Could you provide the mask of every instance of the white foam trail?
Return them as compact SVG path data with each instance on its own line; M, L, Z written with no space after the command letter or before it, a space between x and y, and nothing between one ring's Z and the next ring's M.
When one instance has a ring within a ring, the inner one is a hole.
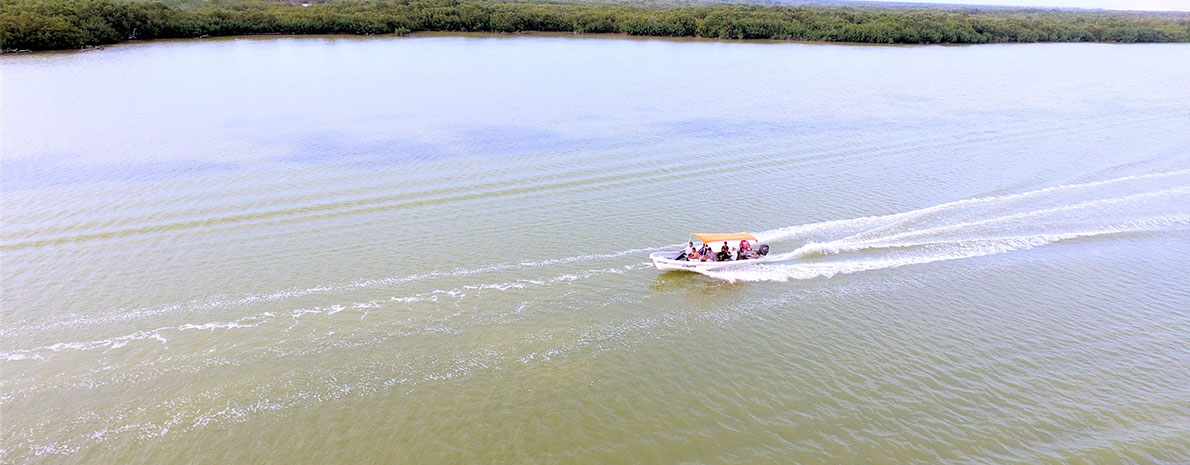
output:
M282 301L311 295L338 294L363 289L380 288L433 279L469 276L523 268L534 268L587 261L605 260L662 250L663 246L639 248L600 254L588 254L545 260L498 264L474 268L460 268L395 277L361 280L333 285L286 289L271 293L251 294L235 297L215 296L200 300L154 308L142 308L98 315L75 315L53 321L21 325L8 325L0 330L0 338L31 331L41 331L72 327L82 327L124 321L131 321L179 312L214 310L244 306L258 303ZM1074 192L1142 180L1150 180L1190 175L1190 169L1130 176L1106 180L1055 186L1022 193L965 199L901 213L820 222L775 229L757 233L757 237L764 242L775 242L821 235L849 233L855 238L888 239L886 232L895 231L909 221L945 216L949 213L982 206L990 206L1042 197L1048 194ZM834 241L818 242L804 246L798 256L809 253L827 253L834 247L840 251L849 250L841 238ZM921 234L911 230L903 234ZM792 258L783 253L783 258Z
M162 343L168 342L164 336L176 331L201 330L213 331L257 327L277 319L293 320L292 329L300 319L308 315L320 315L331 316L346 310L365 311L384 308L387 303L399 303L436 302L443 297L462 299L475 292L490 291L502 292L567 283L588 279L595 276L623 274L636 269L651 266L648 262L600 269L591 269L539 279L523 279L512 281L463 285L449 289L438 289L428 292L367 301L296 309L284 313L269 312L243 317L233 321L222 322L190 323L173 326L165 326L110 338L85 341L62 342L24 349L16 349L0 353L0 360L12 361L29 360L45 360L48 353L66 351L83 351L120 349L132 342L143 340L155 340Z
M616 252L597 254L587 254L546 260L499 264L475 268L458 268L453 270L429 272L404 276L354 281L337 285L319 286L308 288L292 288L266 294L250 294L232 298L217 296L185 303L152 308L141 308L98 315L74 315L49 322L12 326L0 329L0 338L31 331L41 331L138 320L172 313L214 310L244 306L259 303L276 302L313 295L340 294L357 290L388 287L413 282L444 278L470 276L508 270L536 268L587 261L607 260L632 255L637 255L661 250L664 246L630 249Z
M1167 226L1190 227L1190 216L1181 216L1176 218L1156 219L1140 222L1133 227L1123 225L1105 230L1025 236L965 239L952 241L920 242L912 246L927 246L929 250L919 254L895 255L891 254L883 258L864 259L813 263L745 265L724 270L703 272L708 276L732 282L741 281L780 281L828 278L836 275L895 268L904 266L978 257L1028 249L1066 240L1132 233L1168 231Z
M871 235L863 233L828 242L811 242L789 253L774 255L772 259L778 261L804 256L832 254L869 249L891 247L903 247L940 242L945 235L970 232L974 234L991 234L991 226L1005 227L1024 220L1034 222L1049 216L1065 215L1133 202L1149 200L1173 194L1190 194L1190 188L1180 188L1148 193L1131 195L1122 197L1088 201L1070 205L1018 213L968 222L961 222L891 234L873 239L860 239ZM1171 227L1186 216L1174 215L1168 217L1156 218L1152 221ZM1026 224L1017 226L1035 230L1041 229L1037 225ZM1108 225L1103 227L1109 230L1115 226Z
M1190 211L1170 211L1170 205L1190 206L1190 186L1163 189L1149 185L1138 187L1157 190L1121 193L1096 188L1133 181L1186 176L1190 170L1172 172L1132 176L1102 181L1058 186L1017 194L966 199L902 213L823 222L778 229L757 234L763 240L770 241L829 234L845 235L837 239L810 242L791 252L771 255L767 264L742 264L735 267L705 272L708 276L729 281L781 281L820 278L843 274L988 255L1028 249L1066 240L1135 233L1190 231ZM986 217L987 210L1009 208L1025 210ZM839 256L825 261L782 263L786 261Z
M44 359L40 352L58 352L66 350L76 350L117 349L125 346L132 342L143 340L155 340L162 343L168 342L160 333L163 328L159 328L154 330L140 331L121 336L99 340L70 342L61 342L31 349L22 349L0 353L0 359L11 361L35 359Z
M41 360L45 358L42 354L49 352L73 351L108 350L123 348L130 343L145 340L154 340L164 345L169 341L161 334L171 331L205 330L212 331L219 329L253 328L259 326L264 321L260 317L252 316L229 322L210 322L199 324L185 324L174 326L161 327L149 330L143 330L120 336L102 339L86 341L60 342L28 349L18 349L6 352L0 352L0 359L9 361L24 360Z
M796 239L815 234L836 232L842 230L870 230L878 226L888 226L904 220L934 216L953 210L977 206L1027 199L1051 193L1080 190L1140 180L1153 179L1190 175L1190 169L1166 172L1129 176L1107 180L1055 186L1022 193L964 199L900 213L827 221L775 229L757 233L757 238L762 242L775 242Z

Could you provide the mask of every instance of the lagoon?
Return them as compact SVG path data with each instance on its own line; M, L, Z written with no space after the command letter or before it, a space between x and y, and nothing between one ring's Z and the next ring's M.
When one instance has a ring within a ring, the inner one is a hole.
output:
M1057 44L907 47L581 37L430 34L403 38L264 37L134 43L92 51L0 56L0 192L3 281L0 339L0 458L6 463L1044 463L1181 463L1190 460L1190 240L1190 45ZM684 243L689 232L732 232L753 231L787 261L699 275L652 270L647 253Z

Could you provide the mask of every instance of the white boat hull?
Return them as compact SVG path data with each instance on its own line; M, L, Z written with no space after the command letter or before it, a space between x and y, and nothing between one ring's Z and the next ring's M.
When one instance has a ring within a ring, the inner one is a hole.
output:
M658 270L664 270L706 271L744 265L756 264L766 262L765 258L733 261L699 261L677 260L673 259L680 255L680 252L656 252L649 255L653 264Z

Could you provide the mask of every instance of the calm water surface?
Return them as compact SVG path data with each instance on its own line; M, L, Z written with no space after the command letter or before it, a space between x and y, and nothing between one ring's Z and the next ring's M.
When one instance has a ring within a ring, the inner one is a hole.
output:
M96 51L0 56L0 124L3 280L0 337L0 461L7 463L890 463L1189 463L1190 445L1190 46L1066 44L957 47L885 47L544 37L433 37L407 38L269 38L142 43ZM685 241L687 232L755 231L785 261L701 275L657 272L646 254Z

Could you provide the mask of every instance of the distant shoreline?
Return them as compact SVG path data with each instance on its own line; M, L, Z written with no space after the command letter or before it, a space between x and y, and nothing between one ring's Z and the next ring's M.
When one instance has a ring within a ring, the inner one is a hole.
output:
M979 44L961 43L914 44L813 41L785 39L725 39L701 37L639 36L622 33L579 33L536 31L522 31L514 33L451 31L420 31L406 34L313 34L261 33L192 38L135 39L117 43L83 47L77 49L13 50L3 51L0 55L56 53L82 53L129 46L210 41L289 39L347 39L370 40L448 38L473 39L497 39L540 38L647 41L688 42L714 42L728 44L788 44L865 47L960 47L986 45L1016 45L1073 43L1115 45L1169 44L1178 42L1145 43L1137 42L1000 42Z
M405 35L417 33L571 34L733 40L769 40L814 43L887 44L961 44L1063 42L1190 42L1190 13L1158 12L1151 13L989 8L809 5L785 6L726 3L655 5L534 1L437 0L334 1L310 4L257 0L226 1L213 4L199 0L178 0L170 3L117 0L8 0L0 13L0 51L79 49L139 40L197 38L254 35Z
M541 31L521 31L512 33L459 31L419 31L405 34L351 34L339 33L317 34L261 33L185 38L134 39L116 43L65 49L19 50L4 50L2 54L16 54L56 52L84 52L102 50L111 47L206 41L222 41L242 39L347 39L373 40L390 39L457 38L482 39L549 38L576 39L687 42L708 42L748 44L787 44L894 47L913 46L950 46L1005 45L1015 43L958 44L945 43L939 44L900 44L849 42L837 42L785 39L726 39L703 37L673 36L642 36L623 33L584 33ZM1124 44L1116 42L1101 42L1109 44Z

